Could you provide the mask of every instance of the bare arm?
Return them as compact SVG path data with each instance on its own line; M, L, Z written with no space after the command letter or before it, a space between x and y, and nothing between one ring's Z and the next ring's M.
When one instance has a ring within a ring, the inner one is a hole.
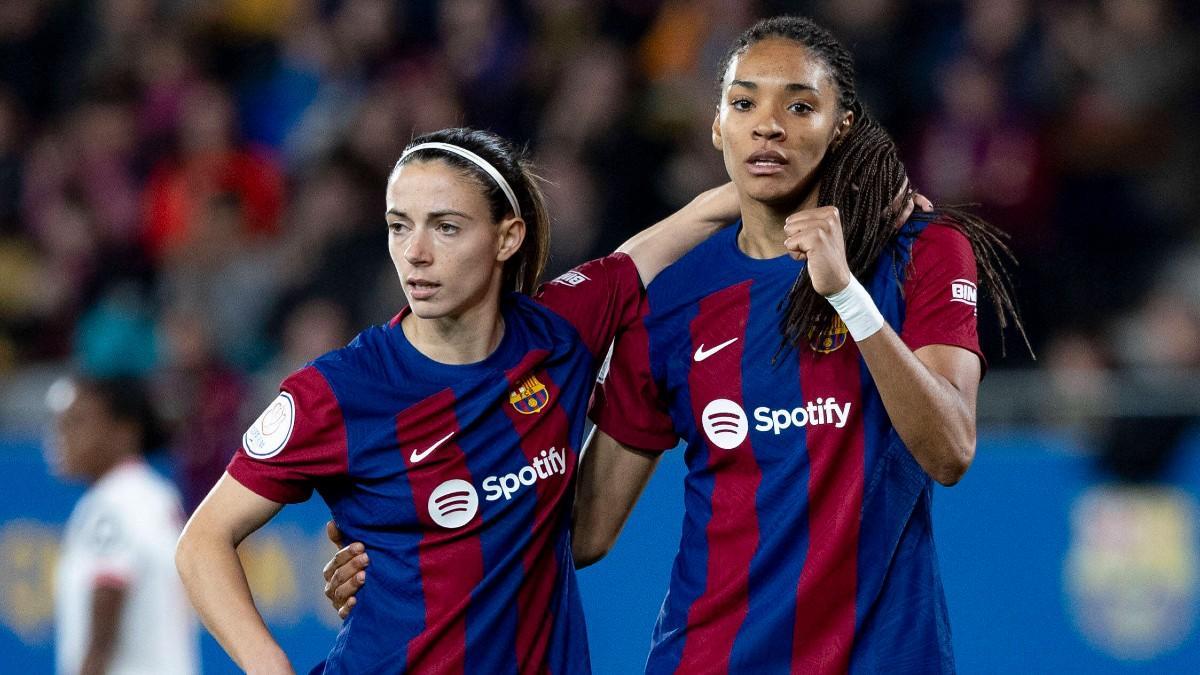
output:
M114 650L120 625L120 615L126 599L127 591L125 587L105 584L95 587L93 594L89 640L80 671L81 675L101 675L106 672Z
M957 484L974 459L976 440L976 401L982 366L977 355L963 348L946 345L928 345L913 352L888 325L857 344L879 391L886 410L898 434L918 462L938 482L947 486Z
M272 637L255 605L236 548L245 538L268 521L281 509L282 505L263 498L242 485L226 473L196 510L183 531L176 552L176 565L191 601L205 625L239 667L250 673L293 673L287 657Z
M737 194L732 182L703 192L684 207L652 226L636 234L616 249L629 255L637 266L643 285L648 285L658 273L724 226L738 218L740 214Z
M946 486L956 484L973 461L976 441L975 406L981 369L978 357L966 349L945 345L928 345L913 352L886 323L881 329L857 343L878 388L886 410L897 432L915 458L931 477ZM785 244L794 257L806 260L814 290L827 297L846 288L852 278L846 259L839 212L833 206L797 212L788 218L784 230L787 237Z
M573 514L573 555L577 569L599 562L610 550L657 465L661 455L639 451L620 443L597 428L585 443L577 477L576 497Z

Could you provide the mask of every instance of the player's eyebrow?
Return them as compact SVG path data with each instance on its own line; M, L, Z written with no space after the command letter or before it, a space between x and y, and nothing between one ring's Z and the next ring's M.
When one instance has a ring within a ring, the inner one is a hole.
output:
M814 85L805 83L789 83L785 85L785 89L789 91L811 91L815 93L819 93L819 88ZM730 87L739 86L747 89L754 90L758 90L758 84L752 81L740 80L735 80L730 81Z
M473 218L467 214L453 209L444 209L428 213L429 218L434 219L447 216L455 216L469 220L473 220ZM387 209L386 214L408 219L412 219L406 213L395 208Z

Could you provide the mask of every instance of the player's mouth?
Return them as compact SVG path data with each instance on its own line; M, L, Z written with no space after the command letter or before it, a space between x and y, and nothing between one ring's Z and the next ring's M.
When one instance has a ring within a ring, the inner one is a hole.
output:
M422 279L409 278L406 283L409 293L410 300L428 300L439 290L442 284Z
M756 176L771 175L782 172L788 163L787 159L779 152L770 150L762 150L751 155L745 162L749 173Z

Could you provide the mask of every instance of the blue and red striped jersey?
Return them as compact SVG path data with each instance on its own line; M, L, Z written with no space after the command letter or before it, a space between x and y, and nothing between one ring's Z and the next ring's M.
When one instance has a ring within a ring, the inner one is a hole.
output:
M279 503L300 502L318 491L347 539L364 543L371 556L370 582L360 590L354 611L343 625L325 665L326 673L408 672L589 673L587 638L573 567L569 528L575 469L595 374L618 327L636 322L643 293L637 270L628 256L617 254L585 264L545 285L535 300L514 294L503 301L504 335L496 351L483 361L467 365L443 365L424 356L406 339L398 316L386 325L367 329L346 347L324 355L283 381L279 397L249 430L229 467L230 475L254 492Z
M801 347L781 350L780 307L803 265L787 256L754 260L737 247L738 225L720 232L661 273L647 289L643 321L618 336L608 374L597 392L592 415L602 430L630 447L664 451L684 439L687 469L682 536L647 662L647 673L746 673L941 672L954 670L949 628L931 530L931 481L896 434L865 363L843 325ZM952 344L979 354L975 315L976 263L968 241L961 232L926 215L915 217L903 226L864 283L888 322L912 350L931 344Z

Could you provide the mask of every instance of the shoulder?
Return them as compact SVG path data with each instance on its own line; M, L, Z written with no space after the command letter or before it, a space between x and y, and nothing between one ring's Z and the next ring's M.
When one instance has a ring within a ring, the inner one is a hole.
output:
M899 263L894 272L908 285L930 274L946 273L967 275L970 279L974 280L976 263L972 244L960 225L946 214L935 212L914 214L899 230L890 245L892 253L891 257L881 256L881 260L889 259Z
M393 372L399 362L393 337L395 332L400 330L399 315L387 323L368 327L362 331L345 346L321 355L296 372L285 381L298 377L323 379L329 388L336 391L347 385L353 385L363 380L378 381L391 381L395 379Z
M563 298L557 291L546 288L552 284L562 283L557 279L544 285L535 298L514 292L506 301L506 316L512 319L522 341L524 349L543 348L562 342L571 342L579 338L579 331L568 318L571 314L570 307L564 307ZM573 275L577 271L573 270L562 276ZM582 297L579 302L586 304Z
M651 314L658 315L673 309L690 305L700 298L726 287L745 282L749 275L742 267L736 242L739 225L735 224L724 228L697 246L659 273L647 288Z
M179 492L172 483L143 461L139 461L116 469L104 479L103 485L97 484L98 503L101 507L124 519L135 520L148 513L161 513L165 508L177 506L180 502Z
M578 314L581 309L591 305L606 303L616 298L640 295L642 289L640 277L636 266L630 256L620 251L607 256L587 261L542 284L533 297L535 304L561 316L572 316Z
M971 244L961 225L948 215L935 211L931 213L915 214L902 226L897 234L896 241L906 248L910 249L913 255L920 253L926 255L953 254L957 256L968 255L973 258Z
M694 282L696 273L702 270L716 271L720 267L713 267L719 263L726 263L736 251L736 237L741 228L740 221L725 227L697 245L673 263L667 266L651 283L652 288L660 284L660 279L668 284L690 276Z

